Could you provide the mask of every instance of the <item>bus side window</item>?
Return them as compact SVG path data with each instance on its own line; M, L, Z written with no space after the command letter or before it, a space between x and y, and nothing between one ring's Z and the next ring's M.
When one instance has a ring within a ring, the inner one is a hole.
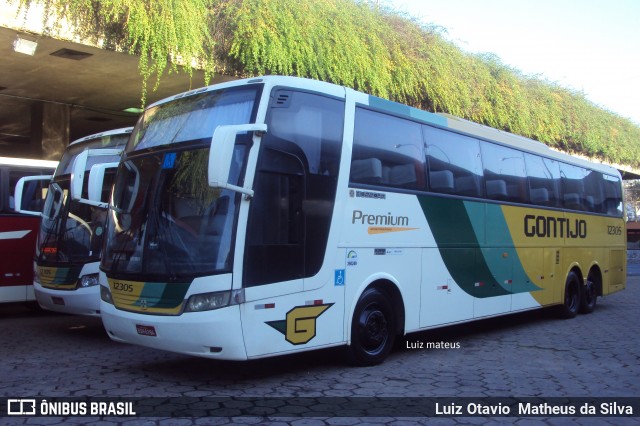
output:
M487 197L489 198L522 203L527 201L527 195L526 174L523 153L519 151L499 145L482 141L481 146L484 169L484 176L486 181Z
M479 197L483 195L483 183L482 168L479 143L476 139L423 125L423 132L426 148L427 159L429 171L429 187L431 191L435 192L465 196Z
M525 165L527 170L530 201L532 204L551 207L561 207L560 192L560 173L559 164L557 161L526 153L525 154Z
M409 189L425 189L425 179L424 158L421 125L413 121L357 107L355 120L354 141L350 178L351 182Z
M587 211L598 213L606 213L606 208L604 204L603 181L602 174L599 172L588 170L583 180L585 189L585 207Z
M621 217L623 213L622 202L622 196L619 178L608 175L603 175L603 188L605 200L605 213L610 216Z
M580 167L561 163L560 167L561 171L561 178L563 193L564 207L571 210L586 211L587 209L587 203L585 195L584 179L586 171Z

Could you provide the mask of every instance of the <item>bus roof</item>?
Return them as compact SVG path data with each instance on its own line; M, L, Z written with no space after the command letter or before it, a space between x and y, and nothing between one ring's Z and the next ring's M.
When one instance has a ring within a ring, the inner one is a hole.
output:
M127 127L125 128L120 128L93 134L81 138L74 141L69 145L71 145L84 142L90 140L101 138L106 136L110 136L131 133L134 127Z
M550 148L545 144L526 137L514 134L444 113L433 113L361 92L353 91L368 100L368 105L399 116L403 116L442 128L447 129L470 136L498 143L548 157L560 161L581 166L620 177L619 171L615 168L605 164L584 159ZM344 97L349 88L317 80L288 76L277 76L273 75L234 80L205 87L178 94L158 101L146 107L151 108L173 100L215 90L241 86L246 84L263 83L272 87L280 85L305 88L328 93L333 96Z

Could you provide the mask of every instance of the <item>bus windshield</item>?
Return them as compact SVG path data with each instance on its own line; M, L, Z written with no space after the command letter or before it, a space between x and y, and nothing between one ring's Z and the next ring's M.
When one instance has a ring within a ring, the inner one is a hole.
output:
M257 87L249 86L240 89L206 92L196 95L177 99L146 110L136 126L133 135L127 148L128 152L154 148L165 145L189 142L194 143L201 142L208 143L218 125L247 124L252 113L257 94Z
M77 264L99 260L101 252L104 226L106 218L106 209L88 205L72 199L70 192L71 176L75 158L82 152L88 149L111 148L124 147L129 137L128 133L103 137L73 144L68 147L60 161L49 188L44 206L36 250L36 257L39 263L44 265L48 262L57 264L62 263ZM112 162L120 160L118 155L99 157L100 162ZM87 175L90 169L98 160L88 161L85 171ZM109 190L111 185L107 184L104 190ZM86 187L82 191L86 193Z
M234 226L239 199L233 191L209 187L207 177L209 150L212 136L217 125L248 124L253 120L259 89L255 86L232 90L208 92L176 100L148 109L138 123L117 173L107 226L108 238L100 268L114 275L152 280L156 277L166 280L187 279L231 270ZM249 135L240 135L236 144L229 177L229 182L239 185L248 149Z
M76 201L71 199L69 188L71 180L67 179L60 179L50 185L41 222L36 254L39 262L74 263L82 263L93 260L97 260L100 254L100 242L92 238L95 232L91 225L95 221L99 221L99 209ZM95 234L102 233L98 230Z

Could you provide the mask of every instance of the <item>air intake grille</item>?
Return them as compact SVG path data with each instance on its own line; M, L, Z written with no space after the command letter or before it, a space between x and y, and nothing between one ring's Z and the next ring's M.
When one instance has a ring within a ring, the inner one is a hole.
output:
M94 55L89 53L63 48L52 53L49 55L72 60L77 60L77 61L85 59L89 57Z

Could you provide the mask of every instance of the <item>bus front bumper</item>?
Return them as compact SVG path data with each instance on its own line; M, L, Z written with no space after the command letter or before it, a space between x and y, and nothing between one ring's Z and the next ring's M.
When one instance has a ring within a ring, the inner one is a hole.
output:
M34 282L35 297L39 305L44 309L57 312L77 315L100 316L100 300L99 285L72 290L57 290L44 287L39 282Z
M239 308L237 305L211 311L183 313L177 316L155 315L142 314L118 310L112 304L102 301L100 304L103 324L110 338L115 341L129 343L167 351L202 357L229 360L247 360L243 338Z

